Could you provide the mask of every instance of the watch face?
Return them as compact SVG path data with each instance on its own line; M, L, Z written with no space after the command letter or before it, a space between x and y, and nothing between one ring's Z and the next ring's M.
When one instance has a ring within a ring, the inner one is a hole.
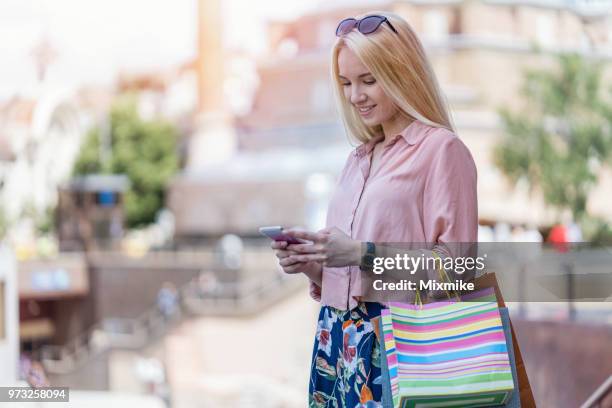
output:
M370 242L367 242L366 247L366 253L374 255L375 251L375 247L374 243Z

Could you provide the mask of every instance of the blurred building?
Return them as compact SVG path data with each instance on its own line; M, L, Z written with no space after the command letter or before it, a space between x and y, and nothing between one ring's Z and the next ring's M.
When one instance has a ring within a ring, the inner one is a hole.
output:
M189 62L179 66L147 72L121 72L115 85L115 94L134 93L137 97L137 106L139 114L145 121L157 117L162 117L173 122L184 132L190 130L192 119L197 110L198 100L196 66L196 62Z
M221 227L246 235L252 234L256 225L268 224L303 225L308 222L301 208L310 204L304 197L304 181L311 173L321 173L333 178L340 170L351 147L336 113L329 80L330 51L337 22L346 17L375 9L389 10L406 17L421 38L451 106L458 134L471 150L479 172L479 212L482 223L506 222L548 226L556 219L538 194L530 196L525 185L510 186L491 162L491 150L503 136L496 110L502 106L517 108L522 104L520 89L525 67L553 67L555 54L574 51L592 58L609 62L612 58L612 1L501 1L481 0L477 1L394 1L356 7L336 3L289 22L273 22L269 24L270 52L259 60L257 65L260 85L255 94L250 112L235 119L236 154L220 162L202 160L175 180L169 192L169 206L176 215L176 237L216 235ZM589 213L612 220L612 212L605 197L612 189L612 171L603 169L600 186L594 190L588 204ZM612 70L608 63L604 80L612 81ZM280 187L279 177L292 187ZM280 194L284 199L267 199ZM218 193L223 184L226 194ZM199 70L198 75L206 75L206 70ZM221 87L209 82L208 87Z

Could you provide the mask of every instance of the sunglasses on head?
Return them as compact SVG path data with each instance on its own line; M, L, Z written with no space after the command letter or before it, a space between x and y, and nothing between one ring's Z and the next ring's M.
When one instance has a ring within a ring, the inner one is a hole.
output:
M342 36L347 34L356 27L360 33L366 35L375 32L385 21L393 31L397 34L397 31L386 17L379 15L370 15L359 20L352 18L346 18L339 23L336 30L336 36Z

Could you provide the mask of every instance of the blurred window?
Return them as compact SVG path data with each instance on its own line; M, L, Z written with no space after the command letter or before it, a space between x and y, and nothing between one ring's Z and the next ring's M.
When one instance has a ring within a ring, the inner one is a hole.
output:
M116 203L116 193L111 191L102 191L97 194L96 200L97 204L98 204L103 207L113 207Z
M430 10L425 13L424 18L424 33L427 38L431 40L440 40L444 39L448 36L449 28L449 24L448 20L446 16L443 12L436 10Z
M542 15L537 17L536 28L537 41L540 45L547 46L552 46L554 43L554 24L553 19L549 16Z
M461 34L463 30L462 29L462 14L461 9L457 7L453 9L452 14L452 20L450 24L449 31L450 34Z

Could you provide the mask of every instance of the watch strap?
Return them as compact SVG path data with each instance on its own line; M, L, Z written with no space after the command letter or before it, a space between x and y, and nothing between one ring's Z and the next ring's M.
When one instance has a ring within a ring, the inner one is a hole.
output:
M365 250L361 258L360 269L365 270L372 270L373 266L376 248L374 243L368 241L364 243Z

